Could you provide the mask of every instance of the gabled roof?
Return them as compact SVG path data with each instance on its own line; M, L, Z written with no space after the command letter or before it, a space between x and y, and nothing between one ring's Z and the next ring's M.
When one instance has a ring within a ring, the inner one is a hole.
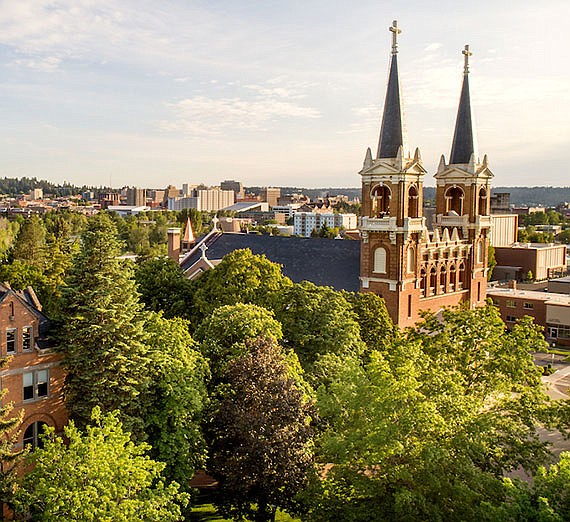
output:
M321 286L330 286L337 290L358 291L360 270L360 241L316 238L287 237L236 233L221 233L209 238L205 255L212 262L222 259L225 255L235 250L248 248L255 254L263 254L272 261L281 264L283 273L295 282L307 280ZM192 273L191 268L200 260L202 252L198 248L191 256L185 259L181 266L184 272Z
M36 337L36 341L39 347L43 349L51 346L51 344L48 337L51 324L50 320L45 316L41 310L41 305L32 287L29 287L24 290L13 290L8 283L0 283L0 303L7 299L11 296L18 300L27 309L38 318L39 328L38 336Z

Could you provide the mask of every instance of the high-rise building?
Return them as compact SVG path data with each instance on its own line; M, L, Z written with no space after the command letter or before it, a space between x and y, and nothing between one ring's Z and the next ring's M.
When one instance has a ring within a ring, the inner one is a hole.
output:
M244 198L245 194L244 188L242 182L231 180L226 180L221 182L220 187L223 190L232 190L235 194L235 201L240 200Z
M268 203L270 207L276 206L281 195L281 189L279 188L266 187L262 189L260 196L261 196L261 200Z
M146 190L141 188L134 187L130 187L127 189L126 200L126 204L129 206L133 206L138 207L146 205Z
M488 240L491 223L489 198L492 175L486 155L479 161L469 90L469 47L465 45L463 80L449 164L442 155L436 175L436 213L433 233L428 232L422 208L423 179L426 173L418 148L412 156L408 152L398 68L398 35L401 31L395 20L390 29L392 36L391 62L377 154L373 157L371 149L367 150L362 170L361 267L361 290L375 293L383 297L393 321L402 327L418 322L420 310L428 309L436 312L445 307L468 301L470 307L483 304L486 296Z

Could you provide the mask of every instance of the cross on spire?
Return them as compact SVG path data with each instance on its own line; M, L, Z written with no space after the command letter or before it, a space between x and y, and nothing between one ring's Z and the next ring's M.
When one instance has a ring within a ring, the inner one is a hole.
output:
M389 31L393 32L392 33L392 54L394 55L398 53L398 51L397 36L403 31L398 27L397 20L394 20L391 27L389 27Z
M469 45L465 45L464 50L463 49L462 53L464 56L464 75L469 74L469 57L473 54L469 49Z

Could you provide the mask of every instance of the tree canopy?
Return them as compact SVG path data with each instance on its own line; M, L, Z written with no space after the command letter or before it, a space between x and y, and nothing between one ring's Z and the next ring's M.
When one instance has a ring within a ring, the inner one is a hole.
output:
M149 445L132 443L130 434L124 432L116 412L103 415L95 408L92 417L92 425L88 425L84 434L71 421L64 429L66 441L61 437L54 434L53 428L47 428L43 448L37 448L28 458L30 469L23 477L15 498L16 512L24 517L31 516L34 521L43 522L76 521L87 522L182 521L181 509L188 501L187 496L178 492L178 485L174 483L166 485L161 475L164 465L154 461L147 456Z

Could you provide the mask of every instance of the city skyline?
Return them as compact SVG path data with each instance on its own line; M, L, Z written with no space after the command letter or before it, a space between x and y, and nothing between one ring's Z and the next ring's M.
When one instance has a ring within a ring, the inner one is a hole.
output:
M570 74L564 66L567 37L565 21L570 8L564 1L550 1L540 5L520 1L515 11L510 3L482 1L474 14L471 5L446 2L412 3L396 8L386 2L286 2L122 2L89 0L52 2L43 0L0 4L0 60L4 79L0 82L3 131L0 141L0 176L17 177L25 176L75 184L156 186L187 183L215 184L224 179L238 179L247 185L357 187L366 147L376 150L390 56L390 25L395 18L403 31L399 39L399 59L410 149L420 148L427 171L426 185L434 186L433 175L442 153L449 157L463 70L462 46L471 45L471 81L480 155L488 154L496 186L537 185L568 185L563 158L570 145Z

